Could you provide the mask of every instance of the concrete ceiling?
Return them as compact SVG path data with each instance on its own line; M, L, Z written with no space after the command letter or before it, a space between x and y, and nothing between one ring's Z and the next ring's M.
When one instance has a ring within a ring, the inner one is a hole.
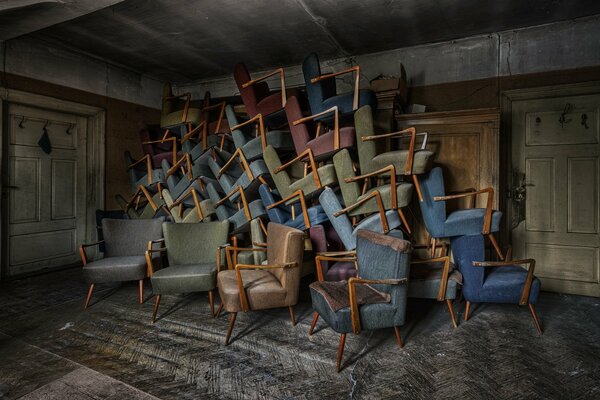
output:
M41 39L53 41L125 66L160 79L175 81L180 83L230 74L237 61L244 61L250 70L262 70L278 65L297 65L310 51L316 51L323 59L343 57L511 29L600 14L600 0L399 0L395 1L367 0L124 0L102 9L46 28L30 34ZM52 7L52 3L63 3L68 1L53 1L46 5L33 5L28 7ZM94 0L98 5L111 0Z

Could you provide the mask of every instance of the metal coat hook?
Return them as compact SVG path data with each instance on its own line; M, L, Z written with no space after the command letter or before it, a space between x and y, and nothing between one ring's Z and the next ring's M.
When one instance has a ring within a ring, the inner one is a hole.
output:
M18 125L19 128L24 129L24 125L23 124L26 119L23 115L21 119L21 120Z
M74 126L74 124L69 124L68 128L66 130L66 134L70 135L72 134L71 130Z
M581 115L581 125L585 127L585 129L589 129L589 126L587 121L588 119L587 113L586 115L585 113Z
M564 128L564 124L567 123L571 122L571 119L566 119L566 115L572 112L573 106L569 103L568 102L565 106L563 111L558 121L561 125L561 128Z

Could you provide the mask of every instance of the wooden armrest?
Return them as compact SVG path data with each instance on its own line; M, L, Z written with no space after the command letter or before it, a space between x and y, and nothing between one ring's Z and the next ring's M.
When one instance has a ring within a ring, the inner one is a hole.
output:
M253 242L255 241L252 242L254 246L265 247L269 246L268 245L267 243L259 242Z
M449 274L450 262L450 257L446 256L441 257L433 258L428 259L416 260L411 261L411 265L431 266L431 264L439 263L443 262L444 264L437 297L437 301L441 301L445 300L445 296L447 287L447 283Z
M237 187L232 190L232 191L214 205L217 207L225 203L234 193L239 192L246 219L249 221L251 220L251 216L245 195L243 190L241 186L237 186Z
M274 173L278 173L290 167L294 163L300 161L306 157L308 157L311 166L312 172L317 188L321 188L322 187L315 160L311 149L309 147L296 157L285 164L275 168Z
M258 78L253 79L243 84L242 83L242 88L246 88L257 83L277 74L280 74L281 85L282 103L282 107L285 107L287 99L286 90L285 75L284 68L280 67Z
M267 251L267 249L262 247L241 247L231 246L227 246L225 251L264 251L262 252Z
M363 141L367 141L380 139L385 138L398 137L410 135L410 141L408 153L405 165L405 174L410 175L412 172L412 168L414 160L414 152L416 140L416 129L413 127L411 127L406 129L386 134L369 136L365 136L360 139Z
M324 261L352 262L353 262L356 270L357 268L357 260L355 256L355 252L330 252L328 253L318 253L315 258L315 263L317 275L317 279L321 282L325 280L324 275L323 266L321 262Z
M361 330L360 316L358 308L358 302L356 296L356 292L355 285L360 284L378 284L397 285L409 282L407 278L399 279L391 279L375 280L352 277L348 281L348 285L350 304L352 325L354 334L359 334Z
M81 244L80 247L85 248L99 245L105 242L104 241L103 239L102 241L100 241L93 243L86 244L84 243Z
M191 170L191 164L190 166L191 161L189 159L189 153L187 153L183 156L172 165L166 173L166 174L165 178L170 176L174 174L175 172L179 170L183 163L188 163L188 169Z
M340 144L339 119L339 111L337 105L319 113L312 115L293 121L294 126L330 113L334 112L334 149L338 151Z
M215 129L215 134L216 134L220 133L221 125L221 123L223 119L225 111L226 103L225 101L212 105L203 107L202 112L206 114L205 123L206 121L206 130L208 127L208 111L210 111L214 109L219 109L219 114L217 122ZM205 145L206 147L206 142Z
M83 266L87 265L88 261L87 256L85 249L85 248L99 245L105 242L104 241L104 240L93 243L87 244L81 244L79 248L79 251Z
M237 264L235 265L236 277L240 299L243 311L246 312L249 310L249 306L242 279L241 272L242 269L266 269L287 268L296 267L299 265L295 262L291 263L266 265Z
M393 209L398 209L397 200L396 179L396 172L394 165L389 165L385 167L373 172L355 177L347 178L344 181L348 183L369 178L387 173L390 175L390 187L391 205Z
M271 209L294 199L297 198L297 200L291 203L290 202L292 208L293 204L299 200L301 205L301 211L303 214L303 218L305 225L305 229L309 229L311 226L310 221L308 215L306 203L303 191L300 188L293 193L289 196L274 203L268 206L267 207L267 211Z
M183 98L181 97L191 98L191 93L189 92L187 92L182 94L176 95L172 95L165 98L165 100L173 100Z
M230 158L223 166L219 171L217 178L221 177L224 172L232 165L236 158L238 158L241 165L244 171L247 175L251 182L254 178L254 177L244 154L241 149L242 148L237 148Z
M180 122L185 123L187 120L187 115L188 115L191 98L191 94L192 93L189 92L178 95L173 95L166 98L165 100L170 100L179 99L183 97L185 97L185 102L183 111L182 116L182 121Z
M258 122L259 129L257 133L261 138L261 144L263 152L267 145L265 125L264 124L264 119L261 113L258 114L246 121L240 124L234 126L230 128L232 132L237 129L249 124Z
M490 233L493 208L494 190L491 186L474 192L470 192L445 196L439 196L433 197L433 201L443 201L467 197L485 193L488 195L484 220L482 231L482 234L488 234Z
M338 251L322 252L316 253L316 256L333 256L331 257L338 256L348 256L353 255L351 256L356 256L356 250L350 250L348 251Z
M202 120L197 126L190 130L182 137L181 142L182 144L186 142L196 135L199 132L203 132L204 135L205 126L206 128L207 124L206 120Z
M389 227L385 213L385 211L380 193L377 190L370 193L362 199L355 203L333 214L337 217L352 210L365 203L374 197L375 197L377 203L378 211L379 212L382 225L383 233L389 233Z
M150 253L159 252L163 252L167 251L167 248L165 247L160 247L162 248L151 249L147 249L146 252Z
M163 252L167 250L166 248L151 249L150 245L153 241L149 242L149 248L146 250L145 255L147 270L147 275L151 278L154 272L154 266L153 262L154 260L152 257L152 253L154 253Z
M520 305L524 305L528 304L529 295L531 287L533 280L533 275L535 267L535 259L519 259L521 260L503 261L498 262L486 261L474 261L472 266L485 267L499 267L519 265L528 265L527 271L528 271L524 287L523 288L519 303Z
M356 65L347 69L337 72L321 75L317 77L311 79L311 83L316 83L322 80L328 79L344 74L349 73L356 72L356 75L354 89L353 109L355 112L358 108L358 103L360 80L360 66Z

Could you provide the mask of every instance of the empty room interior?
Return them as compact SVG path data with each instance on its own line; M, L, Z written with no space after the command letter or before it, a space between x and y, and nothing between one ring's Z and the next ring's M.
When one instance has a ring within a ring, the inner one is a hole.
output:
M279 0L0 0L0 399L599 399L600 393L600 4L597 0Z

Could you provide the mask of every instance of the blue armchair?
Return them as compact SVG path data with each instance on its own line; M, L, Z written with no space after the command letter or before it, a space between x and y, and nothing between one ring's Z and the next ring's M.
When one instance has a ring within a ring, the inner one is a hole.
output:
M463 320L468 320L471 303L480 303L484 302L497 303L510 303L522 305L528 305L537 330L541 335L542 331L534 306L538 301L541 283L534 275L535 259L514 260L501 262L491 262L485 261L485 250L483 234L459 236L452 239L451 246L455 262L463 276L463 294L466 301L466 308ZM528 265L527 270L520 265Z
M493 233L499 231L502 213L492 209L494 196L494 191L491 187L480 190L473 190L458 194L446 195L444 185L443 173L441 167L435 167L429 173L419 177L424 201L419 202L425 225L434 242L435 249L435 241L440 238L451 237L481 233L488 236L498 256L502 260L503 256ZM476 196L482 194L487 194L487 201L486 208L475 208L455 210L449 214L446 213L446 201L461 198L472 198L474 203Z
M315 311L309 335L311 334L320 315L333 330L341 334L337 360L337 371L339 372L347 333L352 332L358 335L363 328L369 330L393 327L399 347L403 346L399 327L405 323L407 296L408 288L406 284L408 280L411 247L410 242L397 238L361 229L358 234L357 258L359 277L351 278L347 282L315 282L310 285L312 302Z

